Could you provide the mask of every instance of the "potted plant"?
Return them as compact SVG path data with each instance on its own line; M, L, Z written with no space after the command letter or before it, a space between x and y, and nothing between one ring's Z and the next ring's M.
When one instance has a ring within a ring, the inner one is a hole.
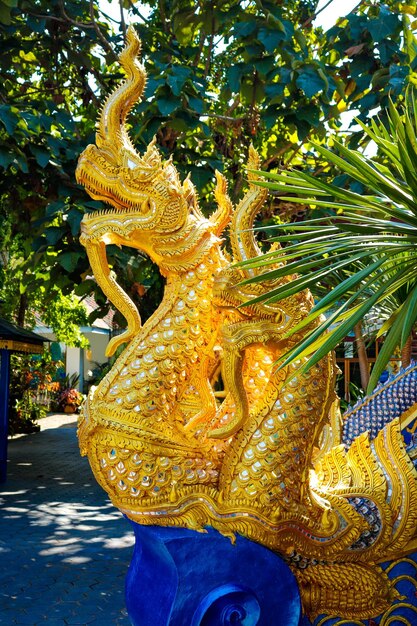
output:
M58 395L57 400L58 408L66 413L74 413L78 411L82 403L83 399L83 395L75 388L68 387L63 389Z

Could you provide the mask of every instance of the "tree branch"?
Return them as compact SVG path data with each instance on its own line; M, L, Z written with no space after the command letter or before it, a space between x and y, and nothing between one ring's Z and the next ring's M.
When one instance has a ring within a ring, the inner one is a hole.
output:
M124 16L123 5L123 0L119 0L120 13L121 19L121 23L124 40L126 37L126 33L127 31L126 24Z
M207 78L208 75L210 70L211 62L211 58L213 49L214 39L214 27L215 23L214 18L214 11L212 11L211 28L211 32L209 36L209 46L206 60L204 74L204 78Z
M262 162L262 169L266 170L267 172L270 165L275 162L273 161L278 161L285 152L293 145L291 142L286 143L281 149L266 160Z
M201 56L204 46L206 38L206 36L204 30L201 30L200 33L198 50L195 58L193 62L193 67L197 67L200 61Z
M307 26L313 22L317 17L320 13L321 13L335 0L328 0L324 6L319 10L314 12L301 26L303 28ZM363 0L360 0L355 7L353 7L349 13L352 13L356 11L360 6L363 2Z
M66 22L68 22L76 26L81 29L88 28L95 28L95 27L92 23L84 22L77 22L79 21L73 19L66 13L63 0L60 0L59 4L61 12Z
M112 47L102 33L98 25L95 20L94 13L94 0L89 0L90 12L90 17L94 28L98 37L102 44L104 49L110 54L114 61L117 61L117 56Z
M135 15L138 17L145 23L147 22L147 20L140 12L134 4L135 3L131 0L128 0L129 2L130 7L134 15Z
M36 18L54 21L61 23L66 24L69 22L67 21L69 20L58 17L52 15L42 14L36 13L30 10L24 9L21 11L26 13L26 14ZM82 28L87 28L87 26L82 26L84 27Z
M169 33L169 30L167 22L166 17L165 9L162 1L160 0L158 2L158 4L159 12L161 20L162 27L164 32L167 34Z
M70 24L80 29L80 30L91 29L95 30L100 41L104 49L112 56L115 61L117 60L117 56L113 49L102 33L94 18L94 9L93 0L90 0L90 10L91 22L80 22L71 18L66 12L63 2L61 0L59 4L62 16L62 18L52 15L38 13L28 10L22 10L27 14L37 18L58 22L64 24Z
M243 117L235 118L230 116L217 114L213 113L204 113L203 117L205 117L217 119L227 122L231 122L236 124L240 124L247 118Z

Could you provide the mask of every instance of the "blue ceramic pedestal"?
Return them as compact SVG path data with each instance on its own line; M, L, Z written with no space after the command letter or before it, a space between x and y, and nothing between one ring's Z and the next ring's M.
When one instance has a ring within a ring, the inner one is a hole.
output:
M126 580L126 606L133 626L301 626L301 603L296 581L287 564L278 556L266 548L238 535L235 544L212 529L204 533L183 529L156 527L146 527L132 522L136 539L135 549Z

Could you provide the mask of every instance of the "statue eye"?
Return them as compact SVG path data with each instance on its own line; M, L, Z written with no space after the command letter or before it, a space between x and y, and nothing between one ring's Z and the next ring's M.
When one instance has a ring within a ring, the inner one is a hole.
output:
M141 211L145 213L149 213L154 211L155 209L155 202L150 198L148 198L142 202L141 207Z

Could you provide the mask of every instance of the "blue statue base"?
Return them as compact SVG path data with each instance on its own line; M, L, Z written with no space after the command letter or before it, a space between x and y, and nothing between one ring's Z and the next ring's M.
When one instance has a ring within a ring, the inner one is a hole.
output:
M301 603L296 581L288 565L278 556L266 548L237 535L235 544L211 528L204 533L183 529L157 527L146 527L132 522L136 539L135 549L126 580L126 606L133 626L301 626Z

